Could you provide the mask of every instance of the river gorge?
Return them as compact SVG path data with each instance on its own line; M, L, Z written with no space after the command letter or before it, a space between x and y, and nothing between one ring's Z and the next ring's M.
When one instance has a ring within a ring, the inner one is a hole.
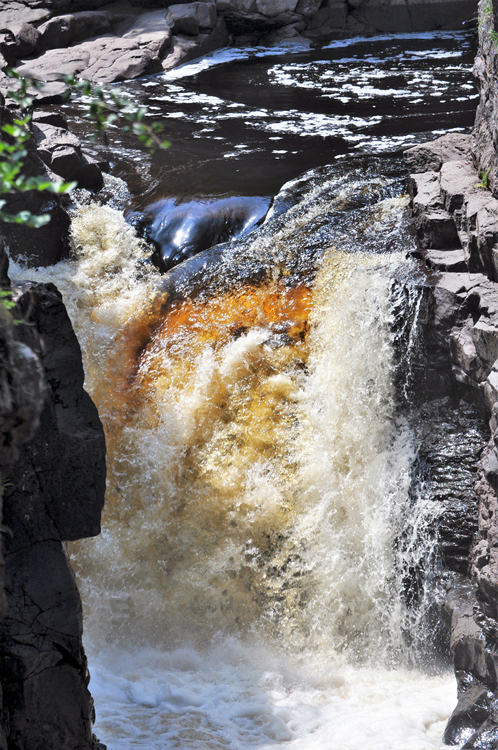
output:
M92 156L112 162L101 200L79 190L71 206L73 257L39 269L20 257L10 262L10 277L57 284L82 348L86 387L97 407L106 433L108 478L102 534L69 545L83 601L86 648L97 715L94 731L109 750L243 748L424 750L443 747L443 732L457 701L445 593L467 573L467 557L477 525L476 464L490 436L483 410L450 394L428 377L422 331L428 270L422 265L410 214L403 151L447 133L469 133L479 99L472 73L475 31L441 31L345 39L312 50L304 41L225 49L171 70L126 83L126 91L163 123L172 146L151 156L116 129L110 147L87 141L90 131L78 100L58 107Z

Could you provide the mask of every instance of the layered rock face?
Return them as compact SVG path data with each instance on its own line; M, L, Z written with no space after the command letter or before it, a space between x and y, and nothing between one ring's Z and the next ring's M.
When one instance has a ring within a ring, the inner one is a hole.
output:
M21 73L49 82L70 74L95 82L119 81L158 72L232 43L262 42L266 43L290 39L305 39L318 43L358 34L388 32L427 31L439 29L459 29L476 17L476 0L336 0L200 0L180 3L167 0L140 0L108 4L108 0L43 0L38 3L3 0L0 4L0 53L9 64L17 65Z
M498 130L494 96L496 70L495 43L489 32L492 19L488 4L481 7L480 48L476 63L481 89L481 99L472 136L451 134L425 145L410 149L405 155L409 171L414 221L420 248L417 255L425 261L427 272L427 313L424 327L428 360L427 390L435 395L449 391L480 404L490 419L491 440L481 455L475 486L479 504L478 527L470 553L469 578L461 578L448 593L447 606L452 618L451 642L459 693L458 704L446 728L445 741L449 744L492 750L498 746L498 522L498 190L496 173Z

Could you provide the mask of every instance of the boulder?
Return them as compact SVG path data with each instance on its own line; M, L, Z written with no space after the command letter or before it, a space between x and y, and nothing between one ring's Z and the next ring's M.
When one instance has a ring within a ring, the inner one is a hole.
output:
M439 171L443 163L450 161L466 160L470 158L471 144L471 136L466 134L452 133L443 136L433 141L413 147L404 152L405 161L410 172L415 173L430 171Z
M199 32L199 23L196 12L196 3L189 3L184 6L182 5L174 5L169 8L167 17L168 21L171 25L172 32L175 34L185 34L189 36L196 36Z
M142 75L159 72L161 65L157 54L146 46L133 40L110 36L106 36L74 45L68 49L49 50L31 63L24 64L18 68L19 73L44 81L55 81L67 74L79 76L92 82L112 82L135 78Z
M209 2L193 2L195 3L175 4L169 6L166 18L171 27L173 33L178 34L186 34L192 36L198 35L199 31L213 29L216 24L217 20L216 4Z
M0 29L0 50L6 59L11 61L31 55L35 50L39 41L40 34L38 30L30 24L21 21L17 23L10 23L8 28Z
M39 38L37 51L41 52L55 48L66 47L75 42L111 32L111 24L115 19L113 14L103 11L83 11L75 13L57 16L50 19L38 28Z
M68 47L72 42L74 37L73 28L73 15L62 15L51 19L39 27L39 32L38 51L41 52L51 49L63 47Z
M197 58L221 47L226 46L229 42L229 37L228 32L224 18L220 18L217 23L216 27L208 34L199 34L196 38L186 35L177 35L173 37L171 50L167 56L162 60L162 66L164 70L168 70L176 66Z
M295 12L301 15L305 18L310 18L316 14L322 4L322 0L299 0L295 8Z
M161 10L142 13L131 21L126 21L116 27L116 33L124 38L134 42L140 46L148 49L159 58L163 58L165 51L171 47L171 30L170 25L166 19L165 10Z
M47 123L38 122L33 123L32 128L38 147L37 152L47 166L52 172L61 177L66 181L76 181L79 187L91 190L100 190L103 185L102 173L98 165L89 157L82 153L80 140L67 130Z
M34 4L18 2L18 0L0 0L0 28L5 28L10 29L12 25L27 23L36 26L47 19L52 15L52 11L47 8L48 3L41 7Z
M297 4L297 0L256 0L256 10L261 14L268 17L278 16L280 13L293 12L296 8Z

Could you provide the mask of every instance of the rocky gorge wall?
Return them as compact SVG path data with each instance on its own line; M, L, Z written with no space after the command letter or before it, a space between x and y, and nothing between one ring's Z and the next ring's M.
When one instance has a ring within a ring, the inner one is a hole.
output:
M30 254L33 265L54 263L67 252L69 219L58 196L33 192L7 198L7 210L48 211L52 221L40 230L16 225L2 224L0 241L1 299L16 302L12 309L0 304L0 470L2 513L2 573L0 585L0 749L5 750L69 750L99 748L99 742L91 735L94 718L93 702L88 689L89 676L82 641L82 609L76 581L65 550L65 542L98 534L105 490L105 439L96 408L83 387L84 375L80 348L59 292L53 285L9 280L6 243L11 253ZM34 136L28 145L24 166L25 176L42 175L50 179L54 174L39 156L41 152L50 163L50 152L39 148ZM73 140L71 155L76 178L85 183L89 164ZM20 113L0 103L0 124L9 123ZM89 165L92 176L102 177L97 165Z
M480 99L472 135L449 134L431 143L410 149L404 156L409 170L414 223L419 245L418 255L426 267L425 308L423 327L427 361L425 389L435 397L442 392L452 394L455 410L460 399L479 404L490 420L491 439L480 458L475 487L479 505L478 528L470 551L469 577L457 578L447 594L446 606L451 618L451 643L458 688L458 704L447 725L445 739L446 744L489 750L498 747L498 501L498 178L497 38L493 7L481 0L479 11L479 48L475 63L475 73L480 87Z

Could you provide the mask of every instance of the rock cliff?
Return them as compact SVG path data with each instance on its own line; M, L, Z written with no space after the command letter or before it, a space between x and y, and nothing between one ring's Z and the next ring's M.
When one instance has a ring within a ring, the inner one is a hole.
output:
M53 215L47 231L3 224L0 240L0 286L4 300L15 301L15 308L0 305L0 475L3 507L2 546L4 558L0 586L0 749L5 750L88 750L99 746L92 734L94 715L93 704L88 688L89 677L82 642L82 610L76 582L66 554L64 542L98 534L105 489L105 441L97 410L83 388L84 376L80 349L58 290L52 285L10 281L4 244L8 244L11 253L29 254L32 264L57 262L66 250L66 234L69 220L56 195L49 200L49 207L39 203L40 193L23 194L22 207L33 211L48 210ZM54 141L40 123L32 128L48 136L39 140L46 152L37 147L35 138L29 145L25 166L28 175L62 173L49 146ZM73 167L83 167L82 180L88 163L75 143L71 142ZM0 122L8 122L16 113L1 103ZM16 204L11 199L7 207L15 210ZM102 176L95 164L94 175Z
M60 295L52 284L12 283L13 298L18 302L12 313L17 323L13 332L11 346L23 355L13 363L10 380L18 391L16 402L25 408L29 430L15 430L21 423L18 407L14 427L4 428L8 415L2 408L4 444L1 457L3 516L4 587L5 599L0 627L0 749L5 750L80 750L99 747L91 731L94 717L93 704L88 688L89 677L82 642L82 610L75 580L63 542L99 534L105 487L105 445L102 427L95 407L83 388L84 377L80 349ZM15 442L14 455L5 450Z
M443 391L479 403L490 420L491 440L481 455L475 486L478 503L478 528L470 551L469 578L458 579L448 593L447 607L452 619L451 642L458 687L458 704L446 728L445 741L450 744L490 750L498 746L498 716L496 712L498 693L498 274L498 119L496 105L496 36L492 9L489 3L480 2L479 47L475 68L480 88L480 100L472 136L449 134L431 143L410 149L405 155L409 172L414 220L419 246L417 254L426 266L426 312L424 328L427 361L426 390L436 396Z

